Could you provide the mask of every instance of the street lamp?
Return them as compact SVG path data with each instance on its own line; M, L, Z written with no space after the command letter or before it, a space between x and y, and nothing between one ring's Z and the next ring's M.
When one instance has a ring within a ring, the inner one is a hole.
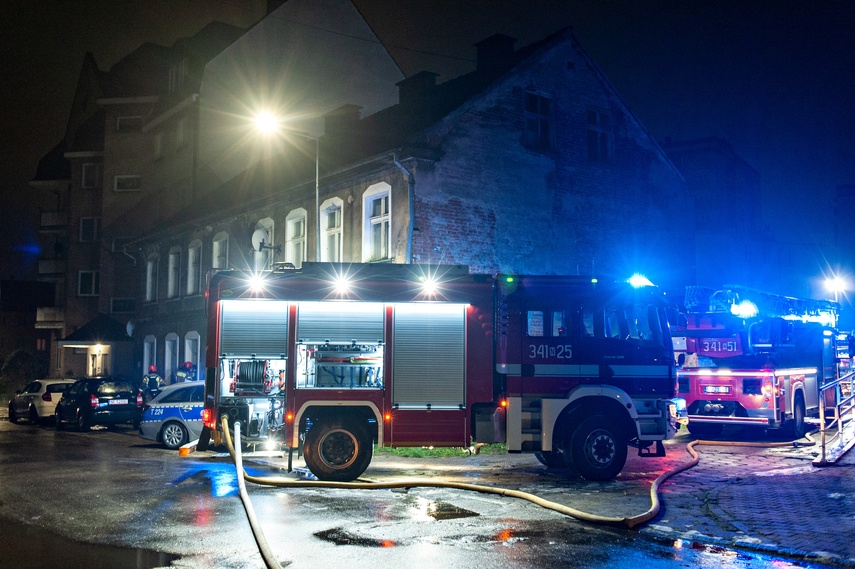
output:
M267 111L263 111L256 114L253 121L257 130L265 135L274 135L283 130L288 134L300 137L315 142L315 199L316 205L315 209L316 225L316 261L321 261L320 236L319 184L319 137L314 136L304 132L285 128L282 127L282 121L275 115Z

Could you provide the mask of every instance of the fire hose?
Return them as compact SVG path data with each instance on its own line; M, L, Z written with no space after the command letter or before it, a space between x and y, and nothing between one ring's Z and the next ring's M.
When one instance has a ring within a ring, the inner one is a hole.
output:
M222 423L225 442L236 467L240 494L256 541L268 567L280 567L266 543L245 488L244 480L256 484L276 487L297 488L375 489L395 489L420 487L456 489L516 498L528 501L545 508L588 523L629 528L634 528L651 520L659 513L661 506L657 489L669 478L699 464L699 456L693 447L701 445L761 447L812 446L816 443L807 435L809 443L789 442L771 443L731 442L696 440L687 445L687 450L693 457L691 461L677 466L659 475L652 483L649 491L651 506L646 512L630 517L610 517L591 514L551 501L530 493L511 489L465 483L416 479L388 482L359 481L355 482L341 482L310 480L299 480L281 477L259 477L247 474L243 469L240 440L240 424L235 422L234 429L237 446L232 443L227 417L223 417Z

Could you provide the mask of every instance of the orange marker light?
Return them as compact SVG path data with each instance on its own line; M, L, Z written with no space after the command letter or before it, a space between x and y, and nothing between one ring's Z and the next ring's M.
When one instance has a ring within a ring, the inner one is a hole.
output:
M287 413L286 415L286 419L289 423L290 422L293 420L293 414L291 413Z
M502 400L500 403L500 405L501 407L505 408L509 405L508 404L507 400Z
M384 418L386 422L390 422L392 417L391 414L392 413L386 413L384 417Z

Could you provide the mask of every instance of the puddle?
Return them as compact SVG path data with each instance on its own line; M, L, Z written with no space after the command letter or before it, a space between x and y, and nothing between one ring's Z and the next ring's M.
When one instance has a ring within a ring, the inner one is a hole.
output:
M16 567L26 567L30 569L52 569L59 567L70 569L80 568L95 569L110 569L118 567L133 569L150 569L167 566L180 557L172 554L137 548L128 548L78 542L40 528L5 519L0 519L0 549L3 553L3 566Z
M408 504L419 512L419 513L439 521L479 516L480 514L454 505L446 502L429 500L418 497L415 501Z
M367 547L392 547L398 544L391 540L382 540L358 536L350 533L340 528L333 528L315 533L313 535L318 538L332 543L336 545L353 545Z

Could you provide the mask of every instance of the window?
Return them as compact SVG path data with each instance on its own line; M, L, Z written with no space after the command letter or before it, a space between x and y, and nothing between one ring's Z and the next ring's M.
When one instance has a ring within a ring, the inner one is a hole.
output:
M223 269L228 268L228 251L229 235L223 231L215 235L212 242L212 267Z
M100 218L94 217L80 217L79 234L79 242L94 242L98 240L100 231Z
M138 131L142 129L143 118L140 116L118 116L116 123L116 131L121 132L129 132Z
M343 240L342 231L342 213L343 201L337 197L324 202L321 206L320 213L322 226L321 241L321 260L327 262L342 262L342 244Z
M78 296L97 296L99 292L99 271L94 271L85 270L78 272Z
M166 335L164 347L164 373L162 377L169 383L175 383L175 373L179 368L178 359L179 354L178 345L179 338L176 333L172 332Z
M199 294L201 288L201 241L195 240L188 246L187 267L187 295Z
M196 331L190 331L185 334L184 343L184 361L192 363L196 371L196 375L193 379L201 379L198 375L200 356L200 348L201 344L200 339L200 334Z
M114 177L114 191L137 191L141 189L141 176L137 175L118 175Z
M167 286L167 298L176 298L179 294L180 271L181 259L181 251L179 247L174 247L169 251L168 263Z
M154 158L155 160L159 159L163 157L163 132L159 132L154 135L153 139L154 149Z
M136 309L136 301L132 298L121 298L113 297L111 300L111 313L133 313Z
M100 175L98 164L90 163L86 163L82 165L81 187L84 188L95 188L99 185Z
M306 253L306 221L307 213L305 209L300 208L292 211L286 218L286 261L291 263L296 267L300 267L305 259Z
M553 106L553 100L549 97L542 94L526 91L524 103L525 127L523 141L524 145L539 150L550 150L554 149Z
M589 160L597 162L607 162L611 160L612 154L612 136L611 117L603 111L591 109L587 114L587 136L588 156Z
M157 300L158 267L159 258L156 256L150 256L146 264L146 290L145 299L148 303Z
M255 230L257 234L262 236L263 243L259 242L260 249L254 250L254 271L261 271L270 268L270 264L275 250L274 246L275 240L274 230L275 226L272 218L266 218L257 222Z
M364 262L386 260L390 259L391 243L391 205L390 201L391 195L391 187L385 183L380 183L369 187L363 196L363 251L362 256Z
M148 373L150 366L155 365L156 367L156 338L152 335L148 335L144 338L143 349L143 369L144 373Z

